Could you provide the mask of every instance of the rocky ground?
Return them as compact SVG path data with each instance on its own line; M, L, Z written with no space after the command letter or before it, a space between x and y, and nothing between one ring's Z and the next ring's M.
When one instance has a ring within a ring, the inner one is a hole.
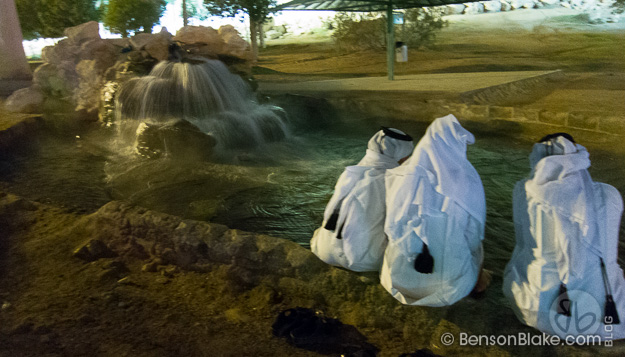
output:
M374 274L355 274L321 264L309 251L289 241L233 230L215 224L189 221L112 201L91 215L76 214L65 209L33 202L2 191L0 199L0 356L48 356L314 356L318 353L296 348L273 336L270 327L280 310L297 306L313 308L354 326L380 350L380 356L395 356L426 347L441 355L622 355L625 346L617 342L613 348L569 347L445 347L439 339L444 332L497 333L536 332L519 324L508 308L495 315L490 307L503 305L497 285L481 300L466 299L450 308L430 309L401 306L380 287ZM563 18L548 26L535 26L515 31L476 28L475 23L448 27L431 49L411 49L409 62L397 66L398 74L500 70L565 69L569 80L546 95L530 100L527 105L574 108L599 106L616 113L625 113L625 59L622 55L623 31L571 29L557 24L574 19ZM276 44L263 50L254 76L261 81L287 81L385 75L385 53L340 53L325 39L302 44ZM0 111L0 128L24 119ZM353 334L345 340L363 342Z

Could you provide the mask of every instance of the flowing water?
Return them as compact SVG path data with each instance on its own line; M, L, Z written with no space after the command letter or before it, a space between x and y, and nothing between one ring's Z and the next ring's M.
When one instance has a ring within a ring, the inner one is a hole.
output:
M418 138L425 132L426 124L411 122L392 122L381 119L376 123L364 123L356 127L337 124L320 129L294 129L294 135L285 141L266 144L254 149L233 151L231 160L218 163L170 158L149 159L122 155L110 150L110 139L100 130L83 133L52 131L44 133L33 148L0 160L0 184L10 191L28 198L64 207L75 212L93 212L111 199L122 199L152 209L189 218L226 224L230 227L285 238L306 245L321 221L325 206L332 194L334 185L345 166L356 164L364 155L368 139L378 129L377 124L388 124L399 128ZM485 263L493 269L502 270L510 256L514 245L514 232L512 218L512 191L514 184L529 173L528 158L532 143L486 133L476 133L476 144L469 146L468 157L481 176L486 191L487 215L485 250ZM591 151L591 174L595 180L613 184L624 194L625 164L611 153ZM620 247L621 259L625 256L624 247ZM621 237L625 236L622 223Z
M115 121L109 124L118 128L118 145L122 147L128 145L134 150L148 157L160 156L165 150L170 154L175 150L173 146L184 147L190 135L180 139L173 132L197 130L216 139L216 148L217 154L233 148L253 148L268 142L280 141L289 135L285 115L280 109L272 106L258 104L251 89L239 76L232 74L221 61L194 58L192 62L161 61L153 68L148 76L133 78L122 84L115 101ZM148 147L154 143L154 136L165 142L163 147ZM182 127L172 127L182 120L187 124ZM153 155L156 149L159 155ZM165 128L165 134L161 128Z
M317 106L310 106L289 116L281 108L256 102L254 95L240 77L233 75L220 61L197 60L193 62L160 62L148 76L133 79L123 84L116 98L115 130L106 129L88 130L49 128L35 141L0 160L0 185L19 195L79 212L93 212L110 200L125 200L147 208L192 219L222 223L234 228L283 237L307 246L314 230L320 225L325 206L332 194L335 182L346 166L356 164L365 153L367 141L381 125L397 127L418 139L425 131L427 124L415 122L396 122L383 118L360 118L356 120L329 115ZM476 143L468 148L468 157L482 178L486 193L487 209L485 264L492 269L502 271L515 244L512 217L512 191L515 183L529 173L528 156L533 144L506 136L475 131ZM597 180L612 184L625 193L625 163L611 152L591 152L591 175ZM188 147L196 148L203 155L195 155Z

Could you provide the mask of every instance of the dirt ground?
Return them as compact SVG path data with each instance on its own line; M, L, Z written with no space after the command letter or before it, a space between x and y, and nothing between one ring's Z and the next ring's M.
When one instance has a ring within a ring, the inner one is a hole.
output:
M279 311L296 303L262 291L241 292L218 269L208 273L179 270L175 265L160 264L151 272L142 260L122 265L112 257L85 263L71 254L87 237L68 235L65 229L82 218L61 208L35 204L0 193L0 260L0 356L315 356L319 354L295 348L272 336L270 326ZM537 22L532 26L501 28L478 28L474 22L453 24L443 31L434 45L425 49L410 49L409 62L396 65L397 74L563 69L569 78L559 88L529 104L542 107L567 110L594 107L620 114L625 113L625 57L623 53L625 31L572 27L565 24L575 23L575 19L566 17ZM262 50L254 74L258 81L301 81L386 75L385 53L369 51L346 53L338 51L328 37L319 37L296 43L275 43ZM360 331L382 350L380 356L394 356L413 351L416 346L405 343L400 335L379 330ZM509 351L475 350L475 354L510 355ZM0 110L1 124L13 121L15 117ZM597 354L587 350L586 355Z
M566 79L550 92L537 94L528 105L558 111L587 110L591 108L625 114L625 57L622 52L625 41L625 31L617 26L592 26L580 20L579 14L554 9L542 16L528 10L505 13L455 17L442 31L434 44L426 48L409 49L408 62L394 64L396 76L411 74L513 71L562 70ZM341 52L334 44L330 36L317 34L295 39L284 39L268 42L269 46L261 50L258 65L254 70L254 76L260 81L274 82L323 80L372 76L386 76L386 52L382 49L378 51Z

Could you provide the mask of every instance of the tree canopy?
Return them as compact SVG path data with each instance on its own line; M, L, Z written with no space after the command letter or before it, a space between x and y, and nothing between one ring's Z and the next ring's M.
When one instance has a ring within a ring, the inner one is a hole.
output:
M239 13L244 13L248 15L252 21L259 22L263 22L271 12L271 8L275 7L277 1L273 0L205 0L205 6L210 13L214 15L228 17L232 17Z
M33 39L43 37L62 37L65 28L75 26L93 20L99 20L100 14L96 6L96 0L16 0L16 5L24 39Z
M258 36L257 36L259 28L273 10L276 4L276 0L204 0L205 5L209 13L217 16L228 17L233 17L239 13L244 13L248 15L249 21L250 34L252 51L256 57L258 53Z
M103 5L104 11L103 20L105 27L114 33L118 33L127 38L130 32L151 32L152 28L159 20L165 10L166 3L165 0L109 0L108 5Z

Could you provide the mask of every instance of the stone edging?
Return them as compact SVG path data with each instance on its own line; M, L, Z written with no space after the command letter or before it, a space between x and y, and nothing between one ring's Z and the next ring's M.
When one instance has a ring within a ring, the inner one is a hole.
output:
M375 116L384 116L404 119L429 121L433 118L451 113L461 119L478 122L503 121L526 124L546 124L566 128L579 129L600 134L608 134L616 136L625 136L625 116L606 112L592 111L578 111L562 112L536 108L470 104L451 102L444 100L430 100L423 102L414 103L390 100L331 98L327 100L338 110L355 110Z

